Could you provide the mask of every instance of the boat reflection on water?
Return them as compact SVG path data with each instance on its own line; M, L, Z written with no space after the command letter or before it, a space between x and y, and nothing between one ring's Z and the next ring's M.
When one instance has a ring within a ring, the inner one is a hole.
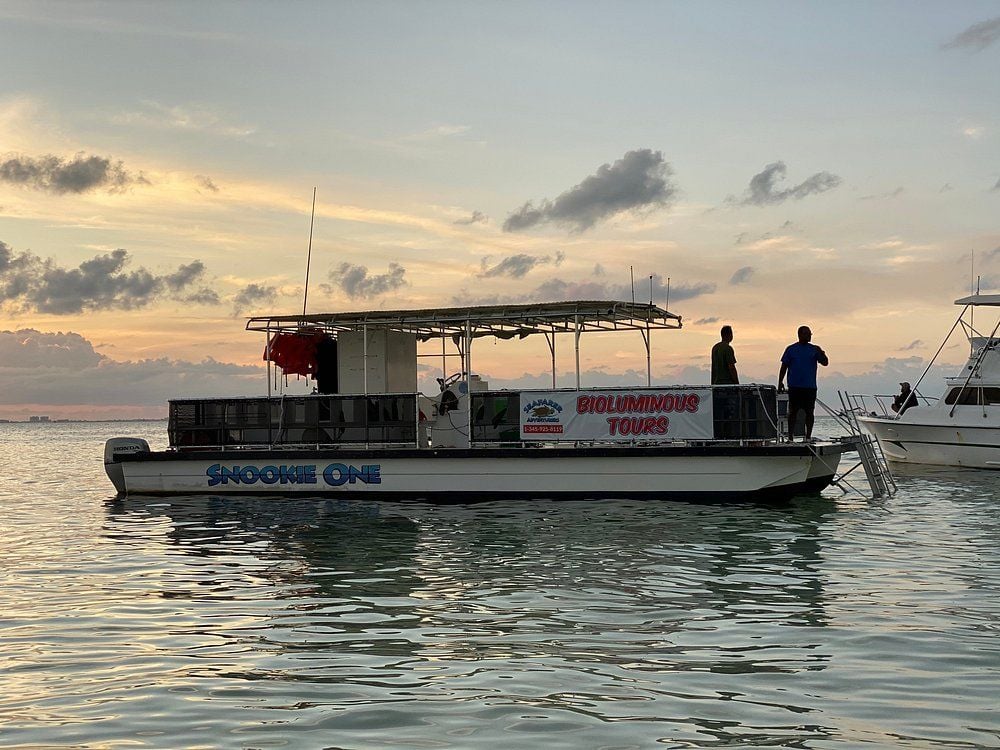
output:
M110 538L170 563L172 573L160 577L161 596L177 599L257 599L255 610L266 616L254 627L264 640L279 642L293 650L349 647L371 653L391 644L394 653L433 659L543 656L628 663L639 669L696 668L717 671L767 671L817 667L824 657L812 652L775 659L762 632L753 636L757 643L731 642L719 629L769 625L823 626L827 621L820 564L824 520L837 509L830 499L810 498L778 506L709 506L628 501L497 503L442 507L411 503L352 503L322 499L181 497L168 499L132 496L109 503L106 533ZM685 652L682 643L707 630L720 632L693 652Z

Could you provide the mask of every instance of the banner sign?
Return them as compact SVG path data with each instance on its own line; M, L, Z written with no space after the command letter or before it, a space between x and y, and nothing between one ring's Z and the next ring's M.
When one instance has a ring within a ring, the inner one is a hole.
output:
M616 441L621 442L687 439L710 439L714 437L712 392L710 387L589 391L521 392L520 438L527 441Z

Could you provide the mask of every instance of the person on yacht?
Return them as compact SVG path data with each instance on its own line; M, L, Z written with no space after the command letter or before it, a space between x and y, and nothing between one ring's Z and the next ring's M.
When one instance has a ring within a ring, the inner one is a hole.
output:
M891 408L895 412L901 416L909 408L917 405L916 394L911 389L910 383L906 382L900 382L901 392L895 396Z

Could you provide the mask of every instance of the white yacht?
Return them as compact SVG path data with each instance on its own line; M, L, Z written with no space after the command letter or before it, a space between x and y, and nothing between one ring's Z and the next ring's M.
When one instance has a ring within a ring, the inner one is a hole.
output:
M879 397L870 402L864 397L852 397L859 408L858 422L877 439L885 457L891 461L949 466L994 469L1000 468L1000 342L997 336L1000 320L989 335L982 335L965 319L966 313L978 307L1000 307L1000 295L975 294L955 301L964 308L935 356L935 360L956 330L961 327L967 335L971 354L960 372L947 378L944 396L936 401L919 397L919 387L934 361L930 362L914 388L919 402L899 414L893 413Z

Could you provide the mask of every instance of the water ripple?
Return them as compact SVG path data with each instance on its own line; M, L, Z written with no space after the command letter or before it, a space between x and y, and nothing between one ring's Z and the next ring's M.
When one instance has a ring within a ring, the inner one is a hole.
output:
M1000 747L1000 644L1000 519L995 512L1000 476L990 473L915 470L900 476L900 494L882 503L831 494L778 507L619 502L498 503L465 507L254 498L113 499L100 464L101 442L123 425L3 425L3 449L14 458L0 473L0 645L4 658L0 679L0 742L5 747L289 747L512 748L749 747ZM10 470L15 464L59 468L27 479ZM161 426L144 424L138 435L158 441Z

